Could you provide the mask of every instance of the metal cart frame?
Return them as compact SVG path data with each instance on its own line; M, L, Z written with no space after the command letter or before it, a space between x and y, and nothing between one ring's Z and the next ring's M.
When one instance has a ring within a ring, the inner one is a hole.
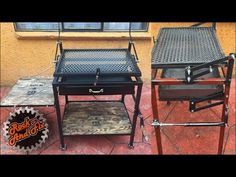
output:
M220 132L218 148L218 154L222 154L225 128L228 122L229 105L229 99L230 85L232 76L235 54L230 54L230 55L220 59L213 61L204 63L200 63L193 65L187 65L181 66L181 64L166 65L164 64L152 63L152 80L151 82L152 86L151 90L152 98L153 122L152 124L155 129L156 139L158 151L159 154L163 154L160 127L163 126L220 126ZM190 103L189 111L194 112L209 108L215 106L222 105L223 107L222 114L220 122L200 122L170 123L160 122L158 111L156 87L163 85L186 85L186 84L209 85L223 85L224 87L223 92L207 96L204 98L191 99L189 103ZM179 67L185 67L185 79L165 78L158 77L158 70L168 68L177 68ZM200 79L198 78L211 72L212 72L212 67L221 67L223 75L223 78L216 78ZM218 100L218 102L199 107L196 107L197 103L208 100L213 100L211 99ZM209 68L207 71L196 74L193 72L198 71L203 68ZM212 28L216 29L214 22ZM197 24L193 26L198 26Z
M124 99L126 94L132 94L134 101L134 106L133 121L131 125L131 130L130 137L129 148L133 148L134 137L135 133L137 119L140 112L139 107L142 89L143 83L140 77L141 76L141 72L136 75L122 74L117 73L113 75L111 73L110 76L120 76L133 77L133 80L125 82L118 82L114 81L114 82L109 81L109 82L103 81L105 82L99 81L97 82L98 78L102 76L98 69L94 78L94 84L83 82L63 82L69 77L81 77L81 75L86 75L86 73L78 73L70 75L65 74L65 75L61 74L57 75L58 67L62 58L64 49L61 42L58 42L56 47L60 49L60 55L57 55L55 59L56 66L56 70L54 74L54 79L52 84L53 86L53 90L55 101L55 105L60 141L60 148L65 151L66 145L64 141L64 137L63 133L61 112L60 108L59 95L64 95L65 99L65 104L72 102L68 99L68 95L81 95L79 94L70 93L70 88L80 89L83 88L95 88L95 90L99 86L99 90L95 91L92 89L88 89L88 94L82 94L85 95L111 95L121 95L121 100L108 100L111 101L118 101L124 103ZM126 88L131 87L137 87L136 93L123 92L122 89L115 92L116 93L111 93L112 91L108 93L104 92L103 94L103 89L100 89L102 87L111 86L111 85L115 88L117 86ZM128 47L128 52L131 52L132 48L134 51L134 57L137 61L138 58L135 47L133 42L130 41ZM60 89L63 89L67 92L60 94L60 93ZM75 102L83 102L82 100ZM100 102L104 102L102 99ZM102 48L98 50L103 50ZM100 134L95 134L98 135Z

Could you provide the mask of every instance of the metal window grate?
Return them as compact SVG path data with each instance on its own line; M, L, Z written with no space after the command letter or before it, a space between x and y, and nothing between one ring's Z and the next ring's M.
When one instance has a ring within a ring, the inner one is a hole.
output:
M223 52L217 39L214 28L210 27L180 27L178 28L162 28L159 33L157 41L153 49L152 54L152 65L155 66L160 65L183 64L196 64L208 62L225 57Z
M98 68L100 69L100 75L109 75L111 74L120 75L141 76L141 73L138 67L135 59L130 53L127 49L65 49L60 60L54 76L77 75L95 75Z

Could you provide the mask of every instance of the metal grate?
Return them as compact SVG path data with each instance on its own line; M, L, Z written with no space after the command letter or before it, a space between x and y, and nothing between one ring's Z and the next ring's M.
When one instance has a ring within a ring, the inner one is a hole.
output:
M60 60L54 76L71 75L92 75L96 74L97 69L99 68L101 74L113 74L137 76L141 76L141 73L138 67L135 59L130 53L127 49L72 49L64 50L62 57Z
M160 65L183 64L196 64L208 62L225 57L223 52L217 39L214 28L210 27L180 27L178 28L162 28L159 33L157 41L153 49L152 54L152 65L155 66Z

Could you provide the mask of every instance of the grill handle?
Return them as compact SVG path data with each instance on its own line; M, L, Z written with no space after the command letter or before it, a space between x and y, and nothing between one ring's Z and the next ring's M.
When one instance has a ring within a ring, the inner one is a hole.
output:
M96 73L95 81L94 82L94 86L98 85L97 84L100 73L100 68L97 68Z
M93 93L98 94L99 93L103 93L104 90L103 89L97 90L99 91L95 91L91 89L89 89L89 93Z

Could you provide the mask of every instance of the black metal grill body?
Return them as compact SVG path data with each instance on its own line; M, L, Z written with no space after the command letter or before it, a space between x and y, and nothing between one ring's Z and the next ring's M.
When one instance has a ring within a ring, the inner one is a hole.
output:
M54 75L53 86L55 101L55 105L57 113L57 118L59 130L61 148L64 149L66 148L64 141L63 127L62 122L59 101L59 95L65 96L65 102L68 106L70 101L67 95L88 95L92 96L107 95L122 95L121 100L109 100L112 101L118 101L125 104L124 99L125 95L129 94L134 96L134 109L133 120L131 125L131 129L129 147L133 147L134 136L137 119L139 112L139 105L141 96L142 86L141 73L138 67L136 59L137 59L137 55L132 55L130 50L126 49L62 49L61 54L57 62ZM83 100L75 102L84 102ZM102 105L103 100L100 100ZM108 100L104 100L106 103Z
M220 126L220 134L218 148L218 154L222 153L223 148L224 130L228 120L228 105L230 86L235 56L233 53L226 57L217 38L215 29L213 24L213 27L189 27L165 28L161 28L152 51L152 95L153 125L155 129L157 145L159 154L162 154L162 147L160 126ZM223 105L221 121L219 122L205 122L165 123L159 122L158 106L157 101L157 91L156 86L158 86L159 100L162 101L167 101L168 105L172 101L189 101L189 108L190 112L200 111L214 106ZM196 104L204 101L208 101L207 105L196 107ZM222 69L223 77L221 77L219 72L220 67ZM209 103L210 100L218 101L213 103Z
M192 65L197 65L203 63L214 61L214 60L224 58L225 56L216 36L215 29L212 27L179 27L177 28L163 28L159 31L158 37L152 52L152 68L160 68L167 67L165 68L176 67L182 67Z

